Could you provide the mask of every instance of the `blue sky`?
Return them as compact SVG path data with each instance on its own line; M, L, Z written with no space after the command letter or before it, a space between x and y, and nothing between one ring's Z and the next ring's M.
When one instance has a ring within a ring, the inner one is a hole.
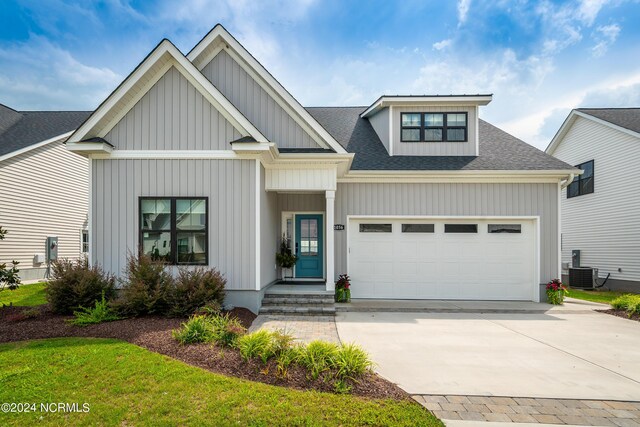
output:
M94 109L164 36L171 39L185 54L219 21L304 105L368 105L382 94L494 93L494 101L481 111L481 117L534 145L544 148L573 107L640 106L640 2L619 0L528 1L522 0L481 1L477 0L398 1L284 0L179 0L138 1L114 0L91 1L43 0L20 1L4 0L0 20L0 103L22 110Z

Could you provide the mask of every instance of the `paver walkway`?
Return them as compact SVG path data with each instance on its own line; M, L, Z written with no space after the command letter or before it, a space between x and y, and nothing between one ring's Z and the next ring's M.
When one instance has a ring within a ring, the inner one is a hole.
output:
M296 341L303 342L309 342L315 340L323 340L340 344L340 340L337 331L334 316L302 316L280 315L259 315L254 321L249 330L251 332L264 328L275 330L282 330L295 337Z
M523 398L475 396L443 395L414 395L414 399L431 411L439 418L447 420L464 420L481 422L538 423L589 426L640 427L640 402L605 401L593 400Z

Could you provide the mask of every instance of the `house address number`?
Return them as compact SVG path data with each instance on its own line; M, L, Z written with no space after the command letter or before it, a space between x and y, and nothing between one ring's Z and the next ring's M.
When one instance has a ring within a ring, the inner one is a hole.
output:
M334 224L334 230L337 231L343 231L345 228L344 224Z

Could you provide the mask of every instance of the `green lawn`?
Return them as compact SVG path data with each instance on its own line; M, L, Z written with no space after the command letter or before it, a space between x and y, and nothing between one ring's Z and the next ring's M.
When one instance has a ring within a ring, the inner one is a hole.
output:
M121 341L105 339L63 338L0 345L0 402L57 402L90 404L89 413L54 413L0 414L0 425L22 425L38 423L44 425L230 425L270 426L275 425L370 425L443 426L441 422L416 403L365 399L354 396L292 390L218 375Z
M0 307L4 304L8 305L11 303L16 306L34 306L41 305L46 303L44 287L45 289L45 283L41 282L27 285L21 285L17 290L10 290L6 289L0 292Z
M594 302L608 304L614 299L629 292L607 291L590 291L574 289L569 289L567 296L573 298Z

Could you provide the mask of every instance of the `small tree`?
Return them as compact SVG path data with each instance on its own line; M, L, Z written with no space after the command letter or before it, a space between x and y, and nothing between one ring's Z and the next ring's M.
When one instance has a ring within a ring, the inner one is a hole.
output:
M20 278L18 275L19 270L17 268L18 262L14 260L11 262L12 266L8 268L6 263L0 264L0 291L5 289L14 290L18 288L20 284ZM0 240L4 240L8 231L0 227Z

